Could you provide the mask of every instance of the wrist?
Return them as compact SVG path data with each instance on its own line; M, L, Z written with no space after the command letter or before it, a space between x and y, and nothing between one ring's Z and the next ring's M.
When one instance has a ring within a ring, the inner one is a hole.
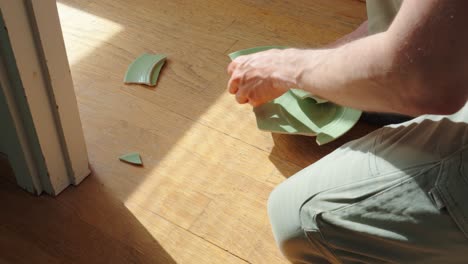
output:
M308 92L314 93L313 89L317 86L317 79L314 77L321 75L317 72L320 70L320 66L324 66L324 59L327 58L333 49L311 49L309 50L301 50L296 62L295 81L295 87L298 89L304 90Z
M290 48L281 50L281 59L277 62L280 62L277 69L282 73L277 76L281 83L279 86L289 89L296 88L298 87L298 80L299 80L298 76L301 74L304 62L303 57L305 50L298 49L294 48Z

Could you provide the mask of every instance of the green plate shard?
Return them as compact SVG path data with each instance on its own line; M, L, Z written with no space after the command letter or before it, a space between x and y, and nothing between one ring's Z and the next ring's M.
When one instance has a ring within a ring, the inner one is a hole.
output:
M288 92L272 101L254 108L258 129L275 133L294 134L312 136L316 136L316 140L317 144L322 145L331 142L344 134L348 131L356 124L360 117L362 112L358 110L340 106L314 96L305 91L297 89L291 89ZM239 56L246 55L274 48L283 49L286 47L276 46L264 46L238 51L230 54L229 57L233 60Z
M144 84L150 86L156 86L159 75L161 70L164 65L166 60L166 56L164 55L143 54L139 57L128 67L124 80L125 83L140 84Z
M308 92L304 91L305 90L295 89L291 89L291 91L293 94L301 99L311 98L319 104L328 102L328 100L322 99L318 97L314 96Z
M124 155L123 155L119 157L120 160L131 164L138 165L143 165L140 154L138 153L129 153Z
M259 46L261 47L257 47L241 50L237 51L232 53L228 55L232 61L233 60L240 56L247 55L255 53L272 49L285 49L288 47L282 46Z

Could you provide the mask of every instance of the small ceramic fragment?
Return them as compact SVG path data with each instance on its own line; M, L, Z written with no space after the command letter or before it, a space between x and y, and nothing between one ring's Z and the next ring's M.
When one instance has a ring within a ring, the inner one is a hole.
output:
M139 153L130 153L123 155L119 157L120 160L124 162L126 162L135 165L143 165L141 157Z
M160 72L165 63L166 57L165 55L143 54L134 61L128 68L125 77L124 82L128 84L144 84L150 86L156 86Z

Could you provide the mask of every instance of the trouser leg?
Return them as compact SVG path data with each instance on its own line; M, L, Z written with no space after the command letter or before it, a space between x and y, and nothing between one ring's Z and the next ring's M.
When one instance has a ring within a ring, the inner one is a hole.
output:
M467 240L464 234L468 209L464 204L468 203L468 168L468 154L465 149L468 143L467 112L466 106L459 114L450 117L426 116L398 125L386 127L367 136L344 146L323 159L288 179L274 190L269 201L269 212L275 237L284 255L294 263L383 263L387 262L408 263L419 263L438 260L447 263L464 263L464 252L468 250Z

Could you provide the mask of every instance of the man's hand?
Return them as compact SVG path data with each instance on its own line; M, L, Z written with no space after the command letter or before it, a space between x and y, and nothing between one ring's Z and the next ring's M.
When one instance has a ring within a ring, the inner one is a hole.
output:
M240 104L249 103L255 107L268 102L282 95L290 89L297 87L297 79L302 70L302 66L301 51L294 49L289 49L283 50L274 49L250 55L240 56L228 65L228 73L231 77L228 83L228 89L230 93L236 95L236 99Z
M270 101L282 95L291 88L298 88L297 80L298 76L303 70L299 67L303 67L299 59L304 57L303 51L301 55L299 50L291 49L283 50L273 49L267 51L245 56L239 57L228 66L228 72L231 77L228 86L229 93L236 95L236 99L240 104L249 103L254 107ZM367 20L360 27L351 33L326 46L326 48L334 48L363 37L367 36Z

